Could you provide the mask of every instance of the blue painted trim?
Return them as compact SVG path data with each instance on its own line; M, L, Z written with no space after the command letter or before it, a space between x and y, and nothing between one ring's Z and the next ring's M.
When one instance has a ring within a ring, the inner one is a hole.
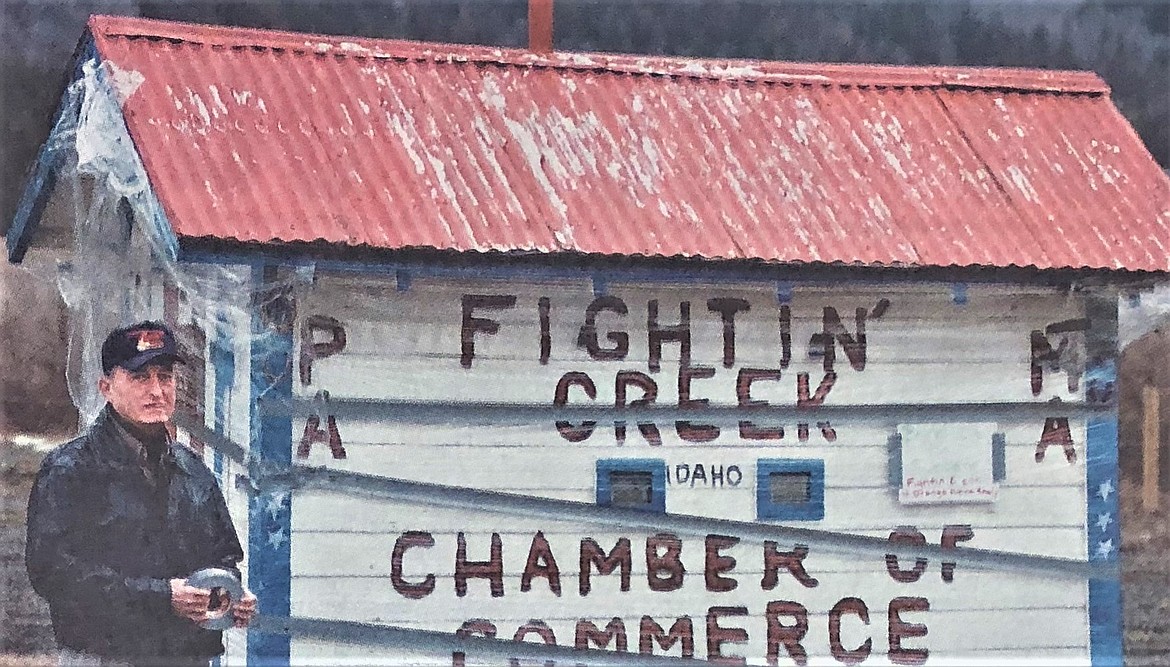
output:
M777 303L781 305L791 303L793 294L793 286L791 283L783 282L778 282L776 285L776 295Z
M731 284L756 283L783 285L882 286L909 283L939 284L943 289L953 281L953 270L927 268L911 270L883 269L879 267L851 268L818 267L814 270L799 264L758 264L747 266L714 260L685 266L632 265L627 261L599 258L595 262L603 265L612 262L617 266L565 266L553 264L525 265L515 263L516 257L501 253L498 261L486 261L475 265L448 263L441 257L423 260L408 257L399 261L371 259L324 259L307 254L293 254L276 247L265 246L255 250L180 248L178 260L190 264L250 265L259 262L289 267L314 265L319 270L368 276L395 276L399 270L409 271L413 278L475 278L513 280L526 278L593 281L600 273L608 291L614 282ZM1067 285L1072 278L1058 278L1041 273L1032 277L999 275L1000 269L988 269L986 277L973 276L965 281L969 284ZM776 298L781 299L791 292L780 289ZM865 274L869 269L881 271L881 275ZM466 258L466 254L452 253L451 258Z
M181 251L179 260L189 264L249 265L260 261L290 267L313 264L318 270L363 275L396 277L400 271L408 271L414 278L470 278L512 280L523 279L579 280L592 282L595 290L600 287L608 293L613 282L648 283L679 283L740 284L746 282L765 283L774 282L772 271L785 269L780 266L752 271L715 264L676 269L661 267L626 267L618 269L605 269L601 276L596 268L550 266L517 266L504 263L480 266L445 265L437 262L404 261L400 262L371 262L356 260L328 260L283 256L276 252L267 250L249 253L203 252L205 251ZM913 280L908 276L897 280L847 280L850 285L882 285ZM807 279L807 284L841 284L842 278L838 276L833 278Z
M261 414L257 408L260 399L290 400L292 395L293 339L291 331L282 332L266 326L258 310L252 309L250 451L254 466L261 469L284 468L292 465L292 418ZM275 617L288 616L291 610L291 492L271 489L249 498L249 586L258 597L264 613ZM263 633L248 629L247 660L249 666L288 666L290 658L290 638L285 635ZM253 266L253 290L264 284L263 266ZM261 470L252 470L253 479Z
M894 433L889 436L887 440L887 480L889 488L896 492L901 489L903 473L902 450L902 438L900 433Z
M608 291L608 283L606 277L596 274L592 274L592 288L594 297L598 297L606 295Z
M33 231L39 223L45 207L56 183L57 170L63 155L62 146L58 140L58 127L67 110L80 110L80 101L70 99L70 89L83 75L82 65L89 60L98 58L92 36L87 33L84 43L74 60L70 79L54 113L50 133L39 149L28 180L25 184L12 221L6 235L6 245L9 263L20 263L26 254Z
M138 220L134 210L146 209L152 212L152 217L139 220L141 224L151 226L155 238L161 241L161 250L165 256L161 259L167 262L175 262L178 256L178 238L166 217L162 207L148 181L145 189L130 197L132 201L127 211L127 243L134 220ZM116 96L113 87L107 79L106 70L98 68L96 78L102 89L102 93L108 95L111 101L116 101ZM125 149L132 151L137 155L137 149L122 117L122 125L128 144ZM95 50L94 59L100 66L101 60ZM144 171L142 177L149 180ZM119 106L119 116L121 111Z
M1122 667L1124 663L1123 655L1121 610L1122 606L1122 592L1120 580L1089 579L1091 664L1095 667Z
M177 261L179 250L178 238L164 212L161 204L154 193L153 188L148 185L144 195L150 198L155 215L153 219L149 221L153 226L158 238L162 241L161 249L165 254L165 261L170 262Z
M305 285L312 285L316 277L316 262L303 262L293 266L294 276L294 282Z
M220 435L228 435L228 404L235 379L235 357L233 341L230 330L227 326L217 326L210 351L211 360L215 370L214 404L213 409L214 426L213 430ZM224 461L222 452L216 450L213 459L214 472L222 483Z
M80 100L70 97L70 88L84 76L84 65L91 60L100 65L101 60L90 34L86 33L85 41L74 60L70 80L54 115L49 136L39 150L30 177L23 190L12 222L6 235L8 258L11 263L20 263L26 254L32 234L39 222L56 182L57 171L63 158L75 156L73 144L59 139L60 125L66 113L80 112ZM162 249L168 261L177 261L179 249L178 238L163 211L161 204L149 185L140 197L148 198L154 218L142 222L152 226L157 236L162 242ZM98 70L96 77L104 92L115 99L113 90L106 78L104 70ZM76 119L67 125L68 132L76 129ZM128 150L137 151L131 140Z
M404 292L409 291L412 281L412 275L410 271L404 269L400 269L395 272L395 280L396 290L399 292Z
M761 520L773 519L786 520L811 521L822 520L824 515L825 481L824 461L820 459L758 459L757 464L757 478L756 482L757 500L757 518ZM810 477L809 501L801 503L776 503L771 500L770 477L771 473L808 473Z
M610 485L610 473L617 471L630 472L647 472L651 474L651 502L644 508L636 508L665 514L665 501L666 469L664 461L660 459L599 459L596 464L596 501L599 506L606 507L612 507L612 489Z
M37 155L33 172L23 191L12 222L5 237L9 263L21 263L27 251L31 235L41 217L56 183L56 172L59 155L49 150L50 137L41 147Z
M952 295L952 300L955 305L962 306L968 304L968 285L964 283L955 283L951 285Z
M1086 446L1086 475L1087 507L1086 528L1088 543L1088 557L1091 562L1119 565L1121 538L1118 483L1118 423L1116 417L1089 419ZM1110 579L1094 578L1088 580L1091 660L1094 666L1123 664L1122 641L1122 593L1119 579L1115 577Z
M1003 433L994 433L992 439L992 470L993 482L1003 482L1006 478L1006 435Z

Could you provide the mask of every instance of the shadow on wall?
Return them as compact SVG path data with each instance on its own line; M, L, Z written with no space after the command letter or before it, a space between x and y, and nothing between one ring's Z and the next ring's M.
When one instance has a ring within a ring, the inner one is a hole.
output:
M1165 451L1170 440L1170 330L1157 328L1129 344L1122 353L1119 371L1119 428L1120 466L1122 475L1132 480L1140 480L1142 469L1142 434L1143 416L1142 393L1143 387L1150 386L1157 388L1161 394L1159 416L1159 441L1161 450L1159 474L1163 488L1170 488L1170 455Z
M17 268L0 257L0 436L17 434L63 438L76 431L78 416L68 392L65 376L67 314L51 272L43 267Z

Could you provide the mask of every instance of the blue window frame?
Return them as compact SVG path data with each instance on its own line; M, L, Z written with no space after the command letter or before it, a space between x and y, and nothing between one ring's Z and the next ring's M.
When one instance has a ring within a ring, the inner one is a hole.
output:
M993 482L1002 482L1006 480L1006 435L1003 433L994 433L992 443L992 460Z
M824 462L820 459L759 459L757 463L757 519L772 519L810 521L824 519Z
M665 513L665 477L666 473L664 461L660 459L603 459L597 461L596 472L596 496L597 504L604 507L622 507Z

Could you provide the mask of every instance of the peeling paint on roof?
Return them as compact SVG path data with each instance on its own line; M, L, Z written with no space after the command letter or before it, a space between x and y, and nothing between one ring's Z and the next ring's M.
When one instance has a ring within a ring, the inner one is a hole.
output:
M380 248L428 247L466 251L513 250L908 266L1022 266L1170 271L1170 182L1108 99L1108 87L1090 73L715 61L601 54L540 54L508 49L330 37L97 16L89 23L100 58L125 73L118 89L128 128L177 236L268 243L315 241Z
M139 72L120 68L112 61L106 61L105 66L107 77L119 103L123 103L130 98L146 78Z

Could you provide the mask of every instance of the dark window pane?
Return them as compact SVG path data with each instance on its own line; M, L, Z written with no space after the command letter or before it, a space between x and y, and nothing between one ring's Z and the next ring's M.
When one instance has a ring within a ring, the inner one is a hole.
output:
M802 504L811 501L811 472L772 472L769 477L771 502L778 504Z
M652 473L643 471L610 471L611 501L614 506L643 506L651 503L652 495Z

